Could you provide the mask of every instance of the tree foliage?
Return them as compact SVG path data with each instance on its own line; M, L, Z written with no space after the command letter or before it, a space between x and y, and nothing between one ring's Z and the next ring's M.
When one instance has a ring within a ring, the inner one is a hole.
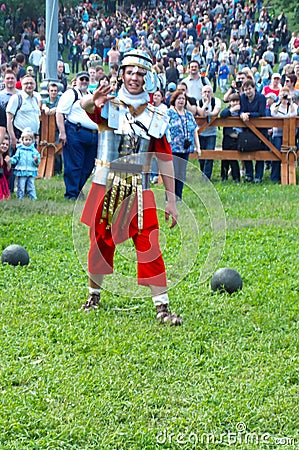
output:
M45 17L46 5L46 0L23 0L20 7L20 2L17 0L11 0L4 4L6 8L0 11L0 32L5 36L13 34L17 35L20 30L25 22L30 22L36 23L38 17ZM64 2L59 2L59 8L74 6L78 4L78 1L74 0L69 0L65 6Z
M275 0L272 2L267 2L268 5L271 5L277 16L283 11L287 17L289 22L288 23L289 28L293 31L298 31L299 10L298 5L298 0Z
M40 15L45 16L45 6L46 2L37 0L23 0L20 7L20 2L16 0L10 0L7 4L6 14L14 18L24 20L28 18L35 19Z
M0 34L4 35L5 38L13 34L17 36L21 29L24 23L36 23L38 17L45 17L46 5L46 0L23 0L20 7L20 0L11 0L8 2L4 3L5 9L1 9L0 14ZM67 2L59 1L59 7L62 11L65 5L67 8L78 5L78 0L68 0ZM51 0L47 0L51 2Z

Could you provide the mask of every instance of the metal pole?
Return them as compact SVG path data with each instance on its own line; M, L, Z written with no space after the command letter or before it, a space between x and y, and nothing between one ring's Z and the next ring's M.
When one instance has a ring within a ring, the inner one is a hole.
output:
M48 90L47 90L49 82L54 82L57 84L59 91L62 91L63 85L59 81L57 77L58 44L58 0L46 0L46 78L40 84L40 94L43 99L48 97Z
M58 49L58 0L46 0L46 78L50 80L57 80L57 71Z

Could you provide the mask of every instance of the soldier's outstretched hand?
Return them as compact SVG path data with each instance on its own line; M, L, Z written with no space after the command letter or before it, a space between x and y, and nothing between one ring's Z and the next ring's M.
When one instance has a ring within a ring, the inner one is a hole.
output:
M94 91L93 95L93 99L94 103L97 107L102 108L106 102L110 100L113 96L108 94L111 94L112 88L109 84L108 86L100 86Z

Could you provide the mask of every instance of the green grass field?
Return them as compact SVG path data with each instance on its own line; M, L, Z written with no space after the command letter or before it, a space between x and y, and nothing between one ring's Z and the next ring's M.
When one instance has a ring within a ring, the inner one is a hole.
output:
M198 282L199 275L213 238L208 213L188 186L184 192L184 198L199 226L198 255L183 280L170 291L172 309L181 314L184 320L183 327L171 328L157 324L150 296L140 298L107 292L102 295L103 306L98 311L87 314L77 311L86 297L86 274L77 256L72 233L74 204L63 200L63 182L61 177L36 181L38 201L12 199L1 203L1 250L13 243L23 245L30 254L30 264L21 268L1 264L1 377L0 450L92 450L216 449L229 447L236 449L266 449L299 448L299 375L298 346L299 312L298 251L299 231L298 187L270 184L267 173L263 185L221 183L218 176L220 163L215 163L215 189L222 203L226 221L226 242L216 268L229 266L239 271L243 278L243 290L231 295L212 292L209 285L210 277L203 283ZM167 267L181 269L176 250L188 243L180 242L180 232L170 231L161 219L163 237L167 242L165 256ZM134 267L123 266L120 257L117 269L127 271L134 277Z

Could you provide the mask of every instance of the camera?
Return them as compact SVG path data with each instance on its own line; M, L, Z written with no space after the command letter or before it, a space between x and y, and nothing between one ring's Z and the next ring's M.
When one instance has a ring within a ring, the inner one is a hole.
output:
M283 97L284 100L288 99L288 94L284 94Z
M187 139L184 139L183 147L184 149L188 149L191 145L191 141L190 140L186 138Z
M239 81L236 81L236 86L239 90L242 86L243 82L241 80L237 80Z

